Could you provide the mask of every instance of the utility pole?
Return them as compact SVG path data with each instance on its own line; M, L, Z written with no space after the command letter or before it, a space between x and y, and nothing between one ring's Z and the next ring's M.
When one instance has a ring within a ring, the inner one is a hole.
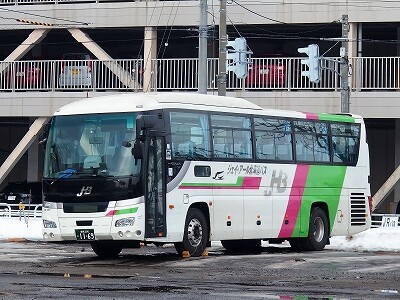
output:
M203 94L207 94L207 86L208 82L207 81L208 77L207 72L207 39L208 35L207 20L207 0L200 0L200 9L199 32L199 58L198 65L199 63L198 70L198 93Z
M342 46L340 50L341 64L340 62L341 92L341 113L350 113L350 99L349 76L349 71L348 50L349 28L348 15L342 15L341 24L342 22L342 40L343 38Z
M219 61L218 68L219 72L217 76L218 86L218 96L226 96L226 82L227 78L226 73L226 47L227 43L226 24L226 0L220 0L220 12L219 35Z

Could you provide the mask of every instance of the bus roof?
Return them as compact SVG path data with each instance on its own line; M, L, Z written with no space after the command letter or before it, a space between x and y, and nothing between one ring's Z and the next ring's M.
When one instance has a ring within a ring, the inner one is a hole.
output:
M265 109L247 100L240 98L228 97L224 97L213 95L207 95L196 93L172 92L165 92L163 93L140 93L118 94L89 98L85 98L66 105L57 110L54 115L68 115L91 114L105 113L128 112L138 112L159 109L171 108L180 109L188 109L206 111L255 114L297 118L316 119L336 121L360 122L361 118L360 116L349 114L318 114L272 109Z

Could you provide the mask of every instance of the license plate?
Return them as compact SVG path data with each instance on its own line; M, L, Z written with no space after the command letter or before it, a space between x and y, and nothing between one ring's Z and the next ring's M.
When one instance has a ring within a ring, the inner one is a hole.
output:
M260 69L259 72L261 74L268 74L269 70L267 69Z
M9 196L8 195L7 200L14 201L16 200L16 196Z
M79 74L79 70L77 69L72 69L72 75L78 75Z
M95 238L94 229L76 229L75 232L76 237L77 241L91 241L95 240Z
M394 228L398 227L398 222L399 218L398 217L390 216L383 216L382 219L382 223L381 227L390 227Z

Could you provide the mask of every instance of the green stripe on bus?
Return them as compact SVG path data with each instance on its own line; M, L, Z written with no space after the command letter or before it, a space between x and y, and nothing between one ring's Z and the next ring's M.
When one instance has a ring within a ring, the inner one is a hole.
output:
M355 118L347 115L340 115L330 114L320 113L322 114L317 114L319 118L319 120L328 121L335 121L342 122L355 123Z
M114 214L118 215L127 214L133 213L136 213L138 209L138 207L132 207L134 208L130 208L119 210Z
M243 176L239 176L237 179L236 183L194 183L196 182L190 183L182 183L181 186L183 187L187 186L200 187L211 187L228 186L226 187L233 186L242 186L244 178Z
M342 190L347 167L345 166L325 166L311 165L309 171L301 203L301 207L292 236L296 237L299 236L307 236L309 224L311 208L312 203L321 202L326 203L329 212L328 219L329 217L330 230L332 230L335 220Z

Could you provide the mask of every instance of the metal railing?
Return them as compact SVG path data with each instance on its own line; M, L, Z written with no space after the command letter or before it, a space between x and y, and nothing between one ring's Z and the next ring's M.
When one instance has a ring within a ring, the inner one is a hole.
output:
M19 205L17 204L12 204L0 203L0 217L20 217L20 215L23 219L25 215L25 217L34 218L41 218L42 216L42 206L41 204L26 206L24 210L22 211L19 210Z
M154 60L148 66L144 66L141 59L123 59L106 61L96 60L51 60L0 62L0 91L54 91L85 90L104 91L108 90L131 91L142 91L145 84L145 90L159 91L180 90L198 90L198 58L184 58L180 59L160 59ZM249 68L249 73L246 79L238 79L231 71L227 77L227 90L284 90L288 91L307 90L324 90L335 91L340 90L339 59L324 60L321 81L317 84L311 82L300 73L307 67L301 64L301 58L253 58ZM353 91L388 90L400 90L400 57L358 57L350 60L351 68L351 87ZM218 59L209 58L208 63L207 86L208 90L217 90ZM151 68L148 79L144 80L145 67Z

